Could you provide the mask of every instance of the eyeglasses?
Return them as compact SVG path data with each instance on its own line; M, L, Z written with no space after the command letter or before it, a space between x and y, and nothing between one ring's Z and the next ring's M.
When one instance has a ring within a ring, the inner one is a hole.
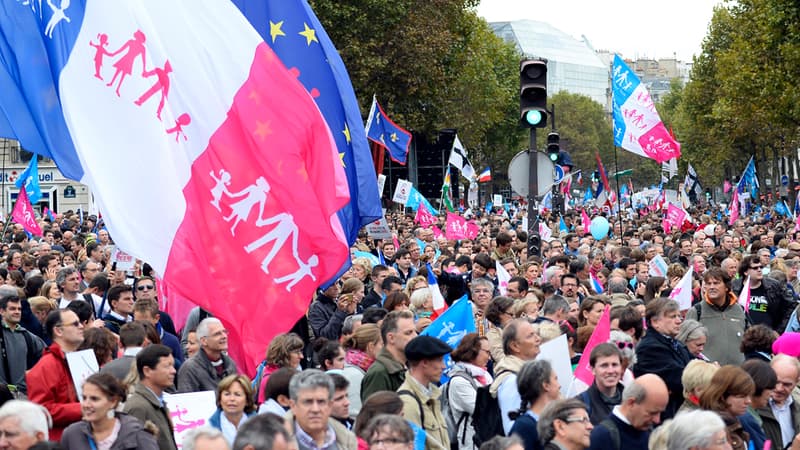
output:
M387 438L385 439L378 439L370 442L370 446L378 447L383 446L403 444L408 444L410 443L402 439L392 438Z
M58 326L62 327L80 327L81 323L80 320L76 320L75 322L64 324L63 323Z
M617 347L621 350L623 350L627 348L634 348L634 344L632 342L628 342L620 341L616 343Z
M750 266L750 269L753 270L760 270L764 267L760 265L756 265L758 266Z
M155 286L151 285L138 285L137 288L138 291L151 290L153 290Z
M581 423L585 425L586 424L591 423L590 419L587 415L582 417L568 417L562 420L568 423Z

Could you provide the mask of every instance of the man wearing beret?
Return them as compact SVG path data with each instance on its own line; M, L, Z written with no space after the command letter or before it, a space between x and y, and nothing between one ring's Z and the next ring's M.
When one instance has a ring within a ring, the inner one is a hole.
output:
M397 391L403 402L403 412L404 418L422 427L426 432L426 450L447 450L451 447L445 419L441 411L440 396L442 391L434 384L441 379L442 372L446 367L442 357L453 350L446 343L432 336L417 336L406 345L405 351L408 367L407 375L404 382Z

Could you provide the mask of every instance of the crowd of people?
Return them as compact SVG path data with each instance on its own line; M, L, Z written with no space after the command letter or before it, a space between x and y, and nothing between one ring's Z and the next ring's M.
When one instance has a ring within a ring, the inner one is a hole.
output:
M138 262L132 270L118 270L111 257L114 241L96 219L69 213L42 222L43 236L31 238L17 225L9 225L2 248L0 303L3 330L0 334L0 449L56 448L79 449L237 449L535 450L540 449L800 449L800 278L800 235L793 223L753 216L740 218L731 226L708 211L696 210L680 229L664 232L659 214L615 217L609 235L598 240L583 230L580 211L541 218L554 231L537 254L529 254L522 212L495 211L474 217L481 227L477 239L455 241L439 237L403 212L387 213L395 239L374 241L363 229L352 249L352 266L341 279L320 290L294 328L277 335L264 350L263 362L251 380L228 354L227 326L199 307L177 321L159 307L157 280L147 264ZM455 348L437 337L420 334L437 319L431 288L438 288L448 305L467 301L473 312L476 332L465 334ZM168 394L214 391L217 411L177 442ZM586 352L594 382L580 390L572 379L560 379L552 362L539 357L543 343L565 335L573 370ZM75 388L66 355L89 348L101 368ZM692 305L688 309L673 299L690 268ZM601 320L609 320L610 340L586 347ZM654 257L668 264L663 276L652 275ZM500 266L512 277L505 282L497 274Z

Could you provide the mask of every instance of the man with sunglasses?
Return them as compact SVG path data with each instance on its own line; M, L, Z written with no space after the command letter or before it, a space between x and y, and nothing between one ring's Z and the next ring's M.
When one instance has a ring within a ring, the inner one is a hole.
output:
M54 441L59 441L63 431L70 424L80 421L82 416L81 405L78 399L77 392L69 372L65 354L77 350L84 338L84 326L74 312L68 309L63 309L50 312L45 321L45 330L53 342L43 353L39 361L26 375L26 383L28 387L28 396L30 400L45 407L52 416L53 424L50 439Z
M768 326L779 333L783 333L795 304L791 293L785 283L763 276L763 266L756 255L748 255L743 258L739 266L740 279L736 280L732 287L733 293L742 292L743 280L750 279L750 304L748 312L752 324L763 324Z

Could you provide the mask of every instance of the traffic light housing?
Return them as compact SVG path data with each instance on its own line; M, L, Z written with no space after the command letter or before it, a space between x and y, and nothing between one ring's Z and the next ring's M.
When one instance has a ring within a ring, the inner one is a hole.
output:
M546 151L550 160L555 163L558 161L560 152L560 138L559 133L553 131L548 134L547 139Z
M546 127L548 113L546 108L547 104L547 64L546 60L539 59L521 60L520 67L520 122L522 126L529 128L541 128Z

